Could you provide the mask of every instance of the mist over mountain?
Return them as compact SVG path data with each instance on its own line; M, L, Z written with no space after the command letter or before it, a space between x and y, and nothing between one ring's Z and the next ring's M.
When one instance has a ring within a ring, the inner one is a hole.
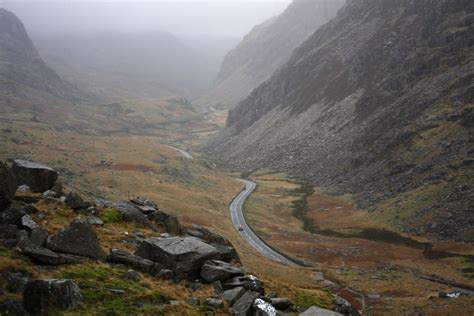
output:
M0 89L2 98L8 95L26 98L36 92L44 93L70 100L76 100L81 99L80 93L72 86L63 80L50 68L45 64L27 33L21 21L12 13L4 9L0 9Z
M296 0L282 13L253 28L234 49L226 55L216 79L211 89L196 101L200 106L221 106L225 108L231 108L244 98L249 95L252 90L267 79L281 66L288 60L293 51L319 27L334 17L337 11L343 4L345 0Z
M154 97L170 95L180 95L188 97L207 86L211 82L224 50L234 42L227 39L212 38L205 42L200 39L200 43L209 49L199 49L189 38L189 45L170 33L154 31L125 33L119 32L109 32L89 34L73 34L42 36L36 35L35 41L41 54L49 65L55 69L61 76L84 90L100 99L106 100L135 97Z
M468 239L474 196L471 185L473 174L471 164L473 149L474 58L472 47L474 36L473 14L474 5L473 1L390 1L353 0L347 3L334 19L322 27L298 48L286 65L230 112L225 130L208 145L208 151L232 167L247 171L268 168L288 170L299 178L316 184L334 188L339 193L354 192L361 207L373 206L404 193L404 199L429 199L433 203L407 223L421 222L429 216L438 214L432 221L444 224L427 228L440 235ZM456 222L446 222L446 208L456 212ZM421 210L412 206L397 206L414 212ZM429 185L435 191L424 191Z

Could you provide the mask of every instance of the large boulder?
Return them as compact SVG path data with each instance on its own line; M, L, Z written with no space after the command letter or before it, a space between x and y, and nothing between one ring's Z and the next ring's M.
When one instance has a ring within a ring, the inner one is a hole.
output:
M245 272L243 268L218 260L209 260L204 263L201 269L201 276L206 282L211 283L217 281L221 281L229 279L238 276L242 276Z
M63 310L67 310L75 308L81 301L81 296L79 287L74 281L70 280L45 279L43 280L30 280L26 285L23 294L23 304L26 310L33 315L47 315L51 313L51 311L56 309Z
M236 316L249 316L253 315L253 306L254 300L261 296L260 295L259 293L251 291L247 291L232 305L232 309L234 310Z
M231 243L228 239L223 236L213 232L204 227L197 225L192 225L192 227L186 229L184 232L186 235L191 236L197 237L205 242L210 244L218 250L220 254L218 259L224 261L230 262L231 261L240 262L240 259L236 251Z
M134 222L147 228L149 228L155 231L157 230L156 226L141 212L137 206L132 203L121 202L114 205L114 208L118 210L122 215L123 220L127 222Z
M10 168L4 161L0 161L0 211L1 211L10 205L12 199L17 189L18 185L17 181Z
M163 266L150 260L141 257L136 255L131 254L124 250L116 249L112 249L107 257L107 261L113 263L123 264L127 266L131 267L137 270L148 273L152 275L157 275L163 267Z
M70 225L56 235L49 236L46 242L46 247L56 252L59 252L88 257L94 259L105 258L105 254L100 245L95 232L91 225L86 221L79 219L75 219Z
M166 232L171 234L174 235L180 235L182 230L181 225L178 218L176 216L157 210L152 212L148 215L149 219L159 226L163 228Z
M193 279L199 276L201 267L205 261L215 259L219 253L215 248L194 237L179 237L159 238L153 237L144 240L138 249L135 254L142 257L161 264L174 272L177 279Z
M32 192L43 192L48 190L52 188L56 181L58 177L58 173L53 169L44 165L37 163L29 161L23 160L14 160L12 166L12 171L20 185L27 184Z
M299 314L299 316L342 316L343 314L329 310L320 308L315 306L312 306L302 313Z
M264 300L260 298L257 298L254 300L253 307L255 311L255 314L259 315L272 316L276 316L277 312L274 306Z

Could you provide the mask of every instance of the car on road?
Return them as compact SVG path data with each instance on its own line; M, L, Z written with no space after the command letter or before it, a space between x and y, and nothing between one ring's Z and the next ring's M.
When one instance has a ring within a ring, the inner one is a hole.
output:
M243 231L244 230L242 226L239 226L238 229L239 231Z

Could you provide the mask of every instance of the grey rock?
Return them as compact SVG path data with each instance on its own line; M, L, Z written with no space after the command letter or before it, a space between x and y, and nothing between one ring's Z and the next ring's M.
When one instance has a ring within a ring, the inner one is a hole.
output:
M211 243L212 246L217 249L219 253L218 258L220 260L228 262L235 262L240 263L240 258L238 255L237 251L231 246L220 244Z
M245 271L241 268L223 261L217 260L210 260L205 262L201 268L201 276L206 282L211 283L215 281L220 280L220 281L230 279L230 278L243 275Z
M94 259L105 258L105 254L101 247L94 230L86 221L79 219L75 219L70 225L56 235L49 236L46 243L46 247L54 251L93 258Z
M149 274L154 275L158 274L161 269L162 269L162 265L160 265L150 260L142 258L142 257L131 254L126 251L117 249L112 249L107 257L107 262L123 264L127 266L131 267L135 269Z
M31 280L26 284L23 296L23 305L26 310L34 315L48 315L53 309L68 310L72 309L78 306L82 299L79 288L75 282L71 280L46 279L42 280Z
M271 298L270 301L271 305L275 307L276 309L281 310L287 310L291 308L294 305L292 301L287 298Z
M30 215L27 214L22 216L19 222L19 226L22 228L24 228L30 230L30 231L39 227L37 223L32 219Z
M336 305L335 310L335 311L345 315L354 316L358 316L360 315L358 311L346 300L342 297L336 296L335 305Z
M254 276L252 275L248 275L250 276L236 277L234 278L226 281L222 284L224 289L226 290L231 289L237 287L243 287L247 290L248 290L260 293L261 295L265 295L265 291L263 282Z
M5 316L28 316L30 315L23 307L20 302L11 300L10 300L0 304L0 315Z
M220 294L224 292L224 289L222 285L222 282L218 280L219 281L214 281L212 284L213 287L216 293Z
M114 206L118 211L122 213L123 220L129 222L134 222L138 224L151 229L155 231L158 229L156 227L136 206L131 203L123 202L121 202L114 205Z
M177 217L173 215L157 210L148 215L148 218L153 222L159 226L163 227L167 233L169 233L173 235L180 235L182 230L181 225Z
M31 230L29 240L30 238L30 243L34 246L41 247L45 245L46 240L49 235L49 232L46 230L40 227L34 228L36 229Z
M206 228L205 227L193 224L191 228L187 228L184 233L189 236L193 236L198 238L208 243L215 244L219 244L231 246L231 244L229 240L223 236L213 232Z
M42 247L26 246L22 251L22 253L30 258L33 262L44 265L58 265L60 261L60 259L59 254L48 249Z
M6 286L9 291L13 293L22 293L26 284L30 279L31 278L31 274L24 271L5 271L1 273L1 275L6 281Z
M144 240L138 249L135 254L142 257L161 264L174 272L177 279L194 279L199 276L200 269L203 263L208 260L213 259L218 255L218 251L213 247L194 237L181 237L159 238L152 237Z
M312 306L302 313L299 314L299 316L342 316L343 314L329 310L320 308L315 306Z
M51 168L41 164L29 161L23 160L14 160L12 166L12 171L17 179L19 184L25 184L29 186L32 192L41 193L48 190L52 188L54 184L58 177L58 173Z
M52 190L48 190L44 192L43 193L43 197L46 198L54 198L58 197L58 196L57 192L56 192Z
M87 222L92 225L101 226L105 225L104 224L104 223L100 218L93 216L88 216L87 218Z
M29 186L24 184L23 184L19 186L18 185L17 192L26 193L30 192L31 190Z
M140 196L130 199L131 202L137 205L142 206L151 207L157 210L158 208L157 204L149 198Z
M4 225L0 226L0 239L8 239L15 238L17 233L18 229L17 225L11 224L6 224L8 225Z
M260 295L259 293L252 291L247 291L232 305L232 309L234 310L236 316L249 316L253 315L253 303Z
M13 198L17 189L18 185L17 181L8 165L4 161L0 161L0 211L1 211L10 205L11 201Z
M274 306L264 300L260 298L257 298L254 300L253 307L257 315L268 316L277 316L277 312Z
M13 224L17 224L18 222L25 213L22 206L16 203L11 203L7 208L0 212L0 225Z
M245 288L241 287L235 287L235 288L227 290L222 293L221 294L221 298L225 300L229 301L229 302L231 306L246 292Z
M66 196L65 203L65 204L69 207L74 210L82 209L86 208L86 204L80 195L73 191L72 191Z
M124 279L127 280L135 282L137 282L141 281L142 278L139 272L135 270L131 269L124 274Z
M171 270L167 269L163 269L159 271L159 272L156 276L161 279L165 280L169 280L173 278L174 276L174 272Z
M223 306L223 301L219 299L213 298L209 298L205 300L204 304L210 306L214 308L219 308Z

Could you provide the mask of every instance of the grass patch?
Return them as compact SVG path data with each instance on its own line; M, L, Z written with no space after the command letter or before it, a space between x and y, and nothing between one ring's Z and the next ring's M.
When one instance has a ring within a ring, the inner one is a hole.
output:
M114 208L108 208L104 210L101 215L102 220L106 223L119 223L123 221L123 217L122 213L118 210Z
M301 195L301 198L292 202L293 206L293 216L302 221L304 230L312 233L316 233L319 229L312 219L307 217L307 214L310 210L307 199L314 193L314 187L310 184L305 183L291 192L294 194Z
M83 298L80 309L86 311L94 310L100 315L120 315L141 314L141 308L147 305L150 306L170 303L171 298L158 290L150 288L145 282L131 282L123 279L124 270L115 269L103 264L88 263L82 265L72 266L58 273L55 277L70 279L74 279L80 287ZM122 290L126 293L119 293L113 290Z

